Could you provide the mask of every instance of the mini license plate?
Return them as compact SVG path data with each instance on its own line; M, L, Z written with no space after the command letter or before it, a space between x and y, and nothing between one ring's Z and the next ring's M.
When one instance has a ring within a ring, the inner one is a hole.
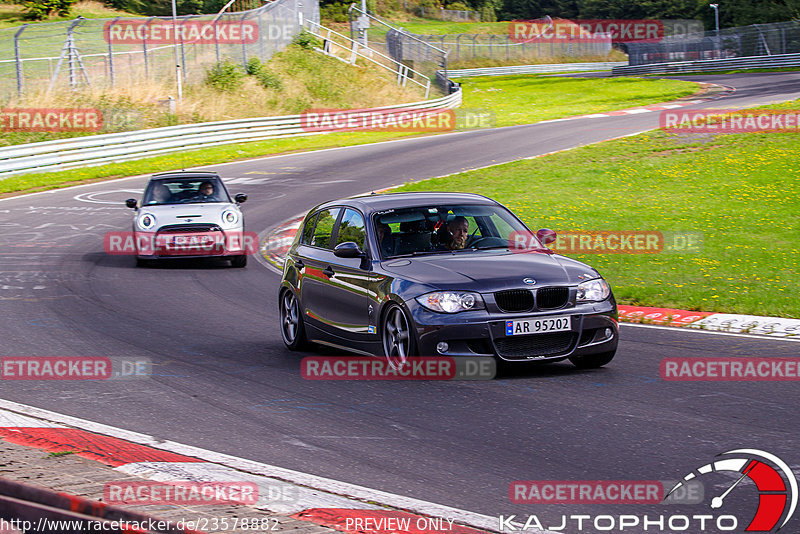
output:
M554 316L552 317L544 317L528 319L514 320L509 320L505 322L506 326L506 336L523 335L527 335L554 332L567 331L571 330L571 316Z

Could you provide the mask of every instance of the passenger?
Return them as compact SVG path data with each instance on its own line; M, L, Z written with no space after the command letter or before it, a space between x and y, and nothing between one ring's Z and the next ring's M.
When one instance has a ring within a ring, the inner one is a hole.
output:
M376 231L379 245L382 253L387 256L392 255L394 251L394 239L391 228L388 224L380 222L376 222Z
M168 187L163 184L159 183L154 185L154 187L151 193L151 199L149 204L165 204L170 202L172 195Z

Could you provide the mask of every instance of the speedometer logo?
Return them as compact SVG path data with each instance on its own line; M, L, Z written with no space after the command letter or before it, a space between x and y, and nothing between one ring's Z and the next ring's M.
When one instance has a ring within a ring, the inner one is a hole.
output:
M754 517L746 529L749 532L767 532L780 530L792 517L797 506L798 496L798 484L795 476L787 464L775 455L756 449L736 449L717 455L726 457L702 466L685 476L666 494L665 499L687 482L710 473L723 472L730 472L738 474L735 481L727 489L712 498L710 506L713 510L724 507L726 497L739 486L745 478L749 478L755 485L758 491L758 507Z

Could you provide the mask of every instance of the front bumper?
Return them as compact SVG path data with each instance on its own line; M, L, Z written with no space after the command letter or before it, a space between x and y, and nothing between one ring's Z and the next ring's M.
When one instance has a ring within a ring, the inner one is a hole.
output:
M200 231L162 232L136 232L137 258L146 259L228 257L247 254L249 249L243 238L243 230L238 228L233 230Z
M426 309L413 300L405 302L415 324L419 354L423 356L480 356L495 357L508 361L556 361L575 356L582 356L613 351L617 347L619 335L616 304L612 297L603 302L582 304L561 309L544 312L510 313L493 313L484 309L453 314L436 313ZM505 332L506 320L561 316L571 315L571 327L569 331L538 334L508 336ZM436 348L440 342L446 342L449 348L442 353Z

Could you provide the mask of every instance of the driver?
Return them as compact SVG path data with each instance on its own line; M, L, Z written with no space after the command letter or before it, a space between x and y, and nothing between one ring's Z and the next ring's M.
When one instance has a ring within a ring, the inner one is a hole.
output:
M214 189L214 185L209 181L205 181L200 184L199 190L199 194L196 198L200 200L216 200L216 197Z
M468 236L469 236L469 223L465 216L457 216L447 223L447 232L448 238L445 245L449 250L461 249L465 248Z

